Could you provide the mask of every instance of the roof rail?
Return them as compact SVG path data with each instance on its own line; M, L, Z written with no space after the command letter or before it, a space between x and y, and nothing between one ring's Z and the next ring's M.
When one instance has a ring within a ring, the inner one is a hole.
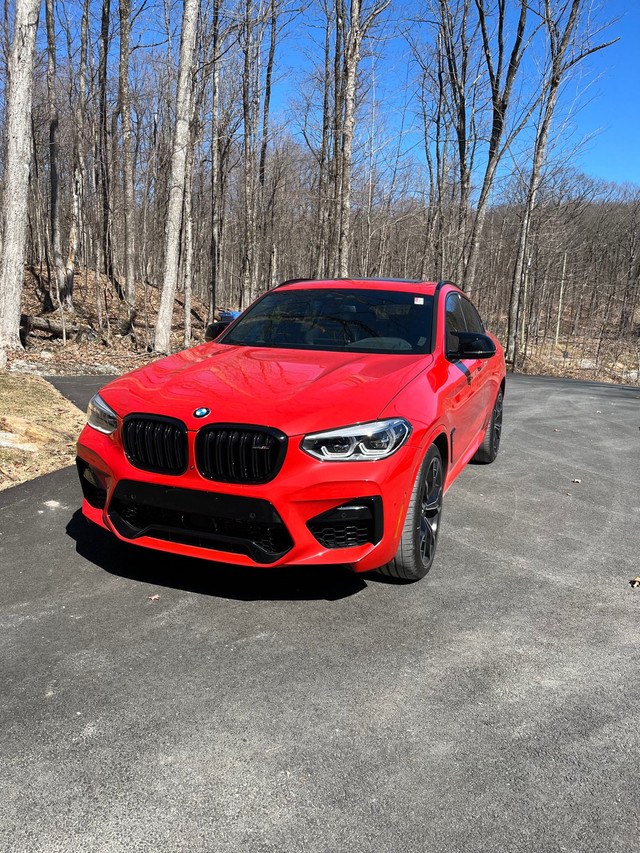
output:
M286 280L277 285L274 289L297 283L309 281L313 281L313 279L303 278L294 278L292 279Z
M420 284L422 280L414 279L388 278L366 278L356 277L355 280L362 281L372 281L387 282L391 283L395 282L399 283L416 284ZM302 282L314 283L321 280L309 278L293 278L282 282L276 285L274 289ZM446 284L458 287L453 281L447 280L442 280L437 282L437 287L439 288ZM337 277L332 279L325 279L328 281L350 281L355 279L351 277L345 278Z

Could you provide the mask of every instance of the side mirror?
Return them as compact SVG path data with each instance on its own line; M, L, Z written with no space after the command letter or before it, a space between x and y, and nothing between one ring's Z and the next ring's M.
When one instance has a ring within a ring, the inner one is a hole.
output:
M489 336L483 334L471 332L452 332L451 335L455 336L458 340L458 346L457 350L451 350L447 351L447 358L452 360L459 359L486 359L490 358L496 354L496 348L494 343Z
M218 321L208 325L205 332L205 341L209 342L214 340L230 325L231 321Z

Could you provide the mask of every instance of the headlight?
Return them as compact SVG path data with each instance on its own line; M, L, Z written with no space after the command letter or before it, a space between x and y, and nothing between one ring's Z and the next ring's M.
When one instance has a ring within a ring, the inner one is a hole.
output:
M301 448L310 455L322 461L374 461L389 457L404 444L411 432L411 426L408 421L398 418L367 423L306 435L301 443Z
M117 415L105 402L97 393L91 400L88 407L88 424L96 430L105 434L111 434L117 429Z

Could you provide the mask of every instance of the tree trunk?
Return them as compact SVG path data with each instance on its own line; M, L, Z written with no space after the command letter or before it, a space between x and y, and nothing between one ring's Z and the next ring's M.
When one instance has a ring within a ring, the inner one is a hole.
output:
M327 227L328 223L329 163L331 115L330 105L331 67L331 57L330 52L333 15L327 4L324 10L326 19L325 28L323 87L322 133L318 167L318 190L315 259L313 266L314 274L317 279L321 279L326 275L327 263Z
M154 341L154 351L160 353L169 353L171 348L170 337L173 308L178 276L187 151L189 140L189 123L191 115L191 79L195 47L199 5L198 0L184 0L176 106L176 124L172 150L169 200L165 233L165 254L163 283Z
M120 111L122 126L122 159L123 179L125 296L130 320L135 309L135 250L134 246L135 212L132 143L131 98L129 80L129 65L131 0L120 0L119 7L120 27L119 89Z
M47 37L47 90L49 110L49 150L50 228L56 284L56 291L61 307L73 309L71 294L66 288L66 275L61 243L59 202L58 195L58 128L59 120L55 88L56 58L55 21L54 15L53 0L46 0L45 5Z
M492 127L489 140L487 159L484 176L470 238L469 252L465 268L464 283L465 291L471 296L474 290L477 265L481 238L492 188L497 168L502 155L502 142L504 135L506 118L514 83L526 46L524 39L528 6L527 0L520 0L520 11L513 45L507 61L503 36L503 32L506 21L506 12L504 0L498 3L497 38L497 56L493 55L486 23L487 10L485 6L486 0L475 0L481 28L484 56L491 87L492 113ZM502 71L506 65L506 73L503 82Z
M210 267L209 304L208 323L214 322L217 298L217 282L219 269L220 249L220 220L219 216L220 204L219 194L220 148L220 122L219 89L220 71L219 40L220 36L219 19L221 0L214 0L213 7L212 36L212 51L213 55L212 84L211 135L211 212L210 251Z
M547 82L544 86L543 95L544 99L541 111L541 118L536 135L533 159L527 192L527 196L519 234L518 251L514 272L509 311L508 341L505 356L513 365L513 373L518 369L518 330L517 317L524 272L524 260L531 219L541 184L543 166L545 159L550 128L562 82L567 72L587 54L578 54L566 59L569 48L574 39L574 33L579 12L585 0L573 0L563 27L562 18L567 6L563 2L553 9L550 0L544 0L545 10L544 24L547 30L550 59ZM590 53L606 45L588 51ZM557 18L552 17L557 10Z
M184 251L183 274L184 309L184 348L191 346L191 315L193 272L193 206L192 202L193 190L193 175L195 156L195 134L192 135L189 145L186 170L183 217L183 239Z
M349 256L351 245L351 236L350 231L352 150L355 126L355 109L357 78L360 59L362 40L378 16L389 4L390 0L380 0L369 9L366 18L362 20L361 0L351 0L349 22L344 53L344 80L343 85L344 115L342 126L340 154L338 206L339 218L338 260L338 276L345 279L349 273Z
M109 42L110 0L102 0L101 27L99 46L98 77L98 124L97 147L99 199L99 238L102 244L101 253L104 269L109 280L113 279L113 271L110 234L109 199L110 191L108 157L107 87L107 65Z
M259 37L254 33L255 23L253 19L253 0L245 0L243 43L242 101L243 121L243 141L244 239L242 267L242 281L241 304L244 308L246 303L254 300L257 295L256 241L256 122L258 117L255 108L255 98L257 94L259 78L259 60L260 48Z
M8 90L6 104L6 147L2 212L2 256L0 260L0 349L21 349L19 333L21 296L24 276L24 248L27 230L29 169L31 160L31 115L34 53L40 6L39 0L16 0L14 34L8 65Z
M362 37L360 16L361 12L360 0L351 0L350 25L345 49L344 110L344 121L342 131L341 166L341 180L339 200L339 215L338 274L340 278L347 278L349 271L350 228L352 151L355 123L355 107L356 87Z

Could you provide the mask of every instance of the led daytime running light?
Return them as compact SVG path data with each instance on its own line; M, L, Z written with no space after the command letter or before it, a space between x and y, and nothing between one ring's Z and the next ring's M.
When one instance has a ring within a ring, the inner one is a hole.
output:
M322 461L375 461L387 458L397 451L405 442L411 433L411 424L402 418L360 424L305 436L300 447L309 455Z

